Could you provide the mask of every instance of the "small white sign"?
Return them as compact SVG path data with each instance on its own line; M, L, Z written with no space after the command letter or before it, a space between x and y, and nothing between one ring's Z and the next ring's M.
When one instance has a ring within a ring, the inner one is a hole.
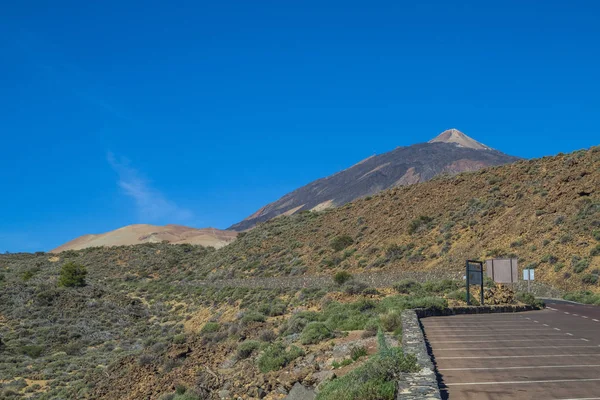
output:
M534 280L534 269L524 269L523 272L523 280Z

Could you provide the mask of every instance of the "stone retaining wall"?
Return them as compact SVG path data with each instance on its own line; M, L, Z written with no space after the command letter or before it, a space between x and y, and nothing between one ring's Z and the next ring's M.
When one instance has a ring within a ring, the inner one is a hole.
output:
M401 315L403 332L402 339L403 352L415 355L418 363L421 368L420 372L403 374L398 383L398 389L397 400L438 400L442 398L439 391L435 369L428 352L425 340L418 316L415 310L404 310Z
M469 306L451 307L443 310L433 309L416 309L414 310L419 319L420 318L435 316L445 316L465 314L477 314L500 313L510 313L527 311L538 310L541 308L528 305L491 305L487 306Z

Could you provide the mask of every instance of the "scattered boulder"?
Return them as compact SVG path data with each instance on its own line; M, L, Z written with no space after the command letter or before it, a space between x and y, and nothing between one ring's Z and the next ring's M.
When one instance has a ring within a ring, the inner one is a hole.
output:
M286 396L284 400L313 400L316 398L316 394L314 390L305 387L299 383L295 383L288 395Z

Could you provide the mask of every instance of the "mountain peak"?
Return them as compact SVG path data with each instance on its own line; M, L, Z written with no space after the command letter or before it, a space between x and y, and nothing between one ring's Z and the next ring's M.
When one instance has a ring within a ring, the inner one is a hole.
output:
M434 143L438 142L447 143L453 143L461 147L474 149L479 150L491 150L493 149L471 138L460 131L456 129L452 128L445 131L427 143Z

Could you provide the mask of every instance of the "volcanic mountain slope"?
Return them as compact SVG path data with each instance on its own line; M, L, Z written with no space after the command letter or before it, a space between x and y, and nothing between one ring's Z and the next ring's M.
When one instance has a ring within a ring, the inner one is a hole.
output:
M255 225L280 215L289 215L305 210L319 210L348 203L358 198L374 194L389 188L426 181L440 174L454 174L467 171L472 171L488 166L492 166L515 162L518 158L504 154L478 142L455 129L450 129L428 142L405 147L400 147L387 153L370 157L347 169L328 177L315 181L284 196L277 201L262 208L244 220L228 228L239 231L249 229Z
M564 290L597 289L600 270L600 146L571 154L526 161L459 174L453 177L441 176L424 183L390 189L373 196L360 199L341 207L320 212L306 212L274 219L258 226L239 237L234 243L208 256L203 268L210 278L315 274L331 275L336 270L348 270L352 272L409 271L453 272L458 277L466 259L481 259L511 255L519 258L519 267L537 268L536 279Z
M67 250L78 250L91 247L110 246L132 245L144 243L156 243L166 241L173 244L179 244L186 243L219 248L224 246L234 240L237 234L232 231L227 231L211 228L207 228L199 229L176 225L157 226L145 224L136 224L127 226L102 234L92 234L81 236L62 245L51 251L55 253Z

